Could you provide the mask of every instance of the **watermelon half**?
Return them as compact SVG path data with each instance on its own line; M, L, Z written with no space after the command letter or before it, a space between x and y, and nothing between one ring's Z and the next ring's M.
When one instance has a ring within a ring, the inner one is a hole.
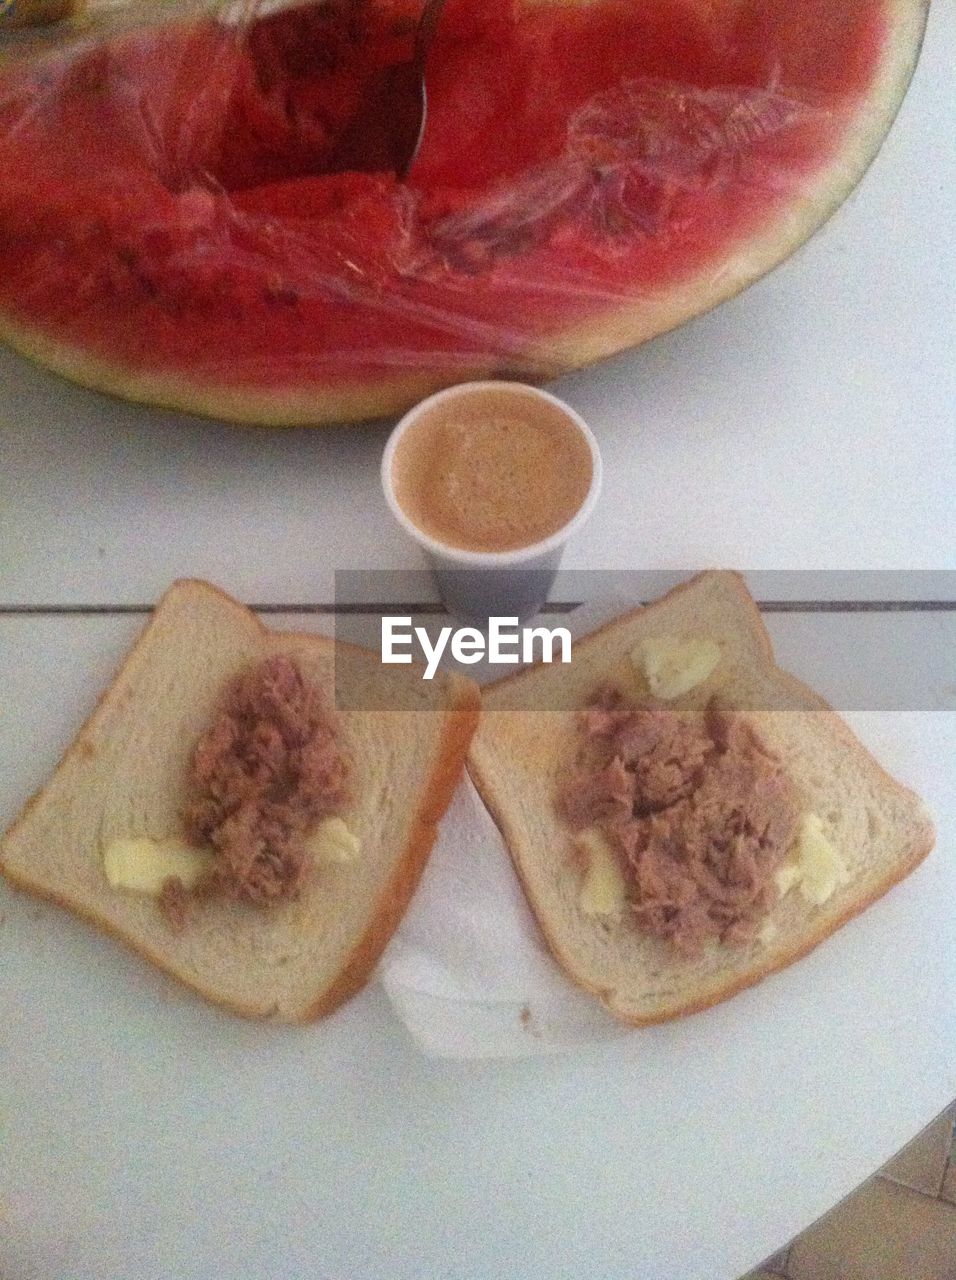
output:
M449 0L428 69L429 120L424 147L406 184L375 168L389 120L381 118L344 148L350 124L378 90L388 67L408 55L418 4L405 0L329 0L254 17L202 16L137 30L39 60L0 65L0 332L12 345L68 378L130 399L256 424L318 424L391 414L438 387L471 377L545 378L645 341L740 291L804 242L856 185L889 128L912 74L925 23L926 0Z

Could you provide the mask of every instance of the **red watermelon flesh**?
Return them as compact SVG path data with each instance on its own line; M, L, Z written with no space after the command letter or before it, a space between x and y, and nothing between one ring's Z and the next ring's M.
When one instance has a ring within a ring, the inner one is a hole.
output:
M333 173L337 143L387 67L409 55L416 6L379 0L332 1L273 13L241 28L208 18L122 35L91 48L0 74L0 332L65 373L125 394L255 421L319 421L398 407L420 390L476 371L545 375L648 335L719 299L710 286L756 242L780 229L778 258L792 249L787 224L811 195L821 209L796 239L806 238L870 157L854 140L870 115L877 144L903 91L922 27L920 0L591 0L587 3L449 0L428 68L429 118L424 147L406 185L386 173ZM641 322L617 323L637 307ZM891 56L903 70L888 77Z

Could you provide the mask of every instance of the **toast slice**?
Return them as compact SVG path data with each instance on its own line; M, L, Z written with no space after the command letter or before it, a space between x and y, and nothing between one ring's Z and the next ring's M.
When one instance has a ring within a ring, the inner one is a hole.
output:
M934 845L934 828L920 800L882 769L832 709L811 690L775 666L770 641L757 608L738 574L708 571L649 606L625 615L576 643L570 665L535 666L484 688L482 717L469 754L469 773L503 834L529 902L555 958L574 982L596 995L614 1016L634 1025L657 1023L709 1007L803 956L913 870ZM555 807L559 781L574 752L577 712L597 686L626 669L635 646L665 638L682 642L707 637L718 644L721 658L710 676L670 705L700 711L714 695L746 716L794 782L800 810L815 812L844 863L845 880L823 905L813 905L795 891L777 900L761 938L739 946L710 945L699 958L685 959L667 943L641 931L627 913L617 922L584 913L581 901L582 870L571 854L573 836Z
M0 843L0 869L12 883L71 909L120 939L209 1000L247 1016L302 1023L330 1012L364 985L410 900L463 767L480 708L477 687L459 676L424 682L412 667L383 667L377 654L319 636L269 631L252 612L207 583L186 580L174 583L47 785L31 800ZM110 840L146 836L159 839L179 833L187 769L193 745L210 723L223 687L239 670L274 653L291 655L333 708L333 657L347 649L348 680L365 684L349 705L403 709L339 711L338 734L351 768L350 802L342 816L361 841L361 855L355 863L314 866L299 897L260 908L218 897L204 901L181 933L173 930L153 898L111 888L103 871L102 850Z

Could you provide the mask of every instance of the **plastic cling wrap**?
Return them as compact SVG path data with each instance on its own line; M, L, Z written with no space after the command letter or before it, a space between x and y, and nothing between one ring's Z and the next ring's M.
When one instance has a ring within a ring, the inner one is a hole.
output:
M327 0L268 12L252 3L215 10L148 8L25 48L0 46L0 332L21 348L82 381L132 396L254 421L314 421L384 412L443 382L477 373L542 377L641 340L733 293L803 240L852 184L891 109L883 89L895 0L448 0L427 66L428 121L422 149L405 183L388 170L388 69L411 55L420 5L406 0Z

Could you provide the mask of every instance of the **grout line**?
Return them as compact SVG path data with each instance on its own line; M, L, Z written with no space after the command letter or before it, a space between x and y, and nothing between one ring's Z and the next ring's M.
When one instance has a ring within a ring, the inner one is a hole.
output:
M782 1270L778 1273L775 1268L772 1274L779 1275L779 1280L792 1280L790 1266L794 1245L818 1223L831 1216L839 1206L848 1202L877 1180L899 1187L904 1192L956 1209L954 1202L942 1195L948 1172L956 1166L956 1102L948 1107L940 1115L948 1115L951 1128L951 1133L948 1153L939 1187L935 1194L923 1191L893 1177L880 1170L873 1174L796 1236L773 1256L782 1256ZM917 1141L924 1129L912 1141Z
M956 1210L956 1204L937 1195L928 1194L883 1174L881 1169L872 1174L811 1222L786 1245L786 1277L790 1277L790 1265L793 1249L797 1242L817 1226L832 1216L843 1206L849 1203L865 1189L877 1181L898 1187L902 1192L911 1194ZM951 1147L951 1159L956 1160L956 1129ZM944 1111L951 1111L955 1104L951 1104Z
M844 600L830 601L796 600L792 601L758 601L758 606L762 612L773 613L806 612L832 613L845 612L849 613L910 612L956 612L956 601L940 600Z
M902 613L956 612L956 600L774 600L756 602L762 613ZM287 613L341 616L384 613L400 610L404 613L417 616L447 613L444 605L437 601L370 601L345 603L325 602L308 603L296 602L252 604L247 607L258 613L268 615ZM0 616L80 616L147 615L153 611L154 605L145 603L127 604L0 604ZM581 601L556 601L548 603L542 614L563 614L572 612L581 606Z
M879 1172L855 1190L860 1191L874 1178L897 1187L904 1191L929 1201L936 1202L946 1205L956 1211L956 1204L943 1198L937 1193L926 1192L907 1183L902 1182L889 1175Z
M829 1217L841 1205L850 1201L876 1180L896 1186L903 1191L930 1201L942 1204L956 1209L956 1205L939 1194L927 1193L879 1171L863 1182L798 1235L785 1247L785 1255L780 1280L791 1280L790 1263L794 1246L813 1226ZM946 1164L947 1170L954 1157L952 1153ZM956 1138L955 1136L951 1151L956 1152ZM940 1184L940 1193L945 1182L945 1170L944 1177Z
M0 616L89 616L112 615L144 615L152 612L153 605L118 605L114 606L96 605L29 605L17 604L15 605L0 605Z
M297 613L311 615L349 615L386 612L400 609L409 614L420 615L444 611L444 606L435 602L392 602L371 601L364 603L337 604L324 602L307 604L293 602L274 604L250 604L245 606L257 613L271 615L286 613ZM45 604L35 605L0 605L0 615L21 616L79 616L148 615L154 611L154 604L136 604L111 605L104 604L86 605L80 604L58 605Z
M948 1180L950 1172L956 1169L956 1159L951 1153L944 1166L943 1175L937 1197L944 1204L956 1205L955 1201L943 1193Z
M954 1204L956 1201L942 1194L945 1187L951 1171L956 1170L956 1104L949 1109L951 1131L950 1142L939 1190L938 1197L943 1203Z

